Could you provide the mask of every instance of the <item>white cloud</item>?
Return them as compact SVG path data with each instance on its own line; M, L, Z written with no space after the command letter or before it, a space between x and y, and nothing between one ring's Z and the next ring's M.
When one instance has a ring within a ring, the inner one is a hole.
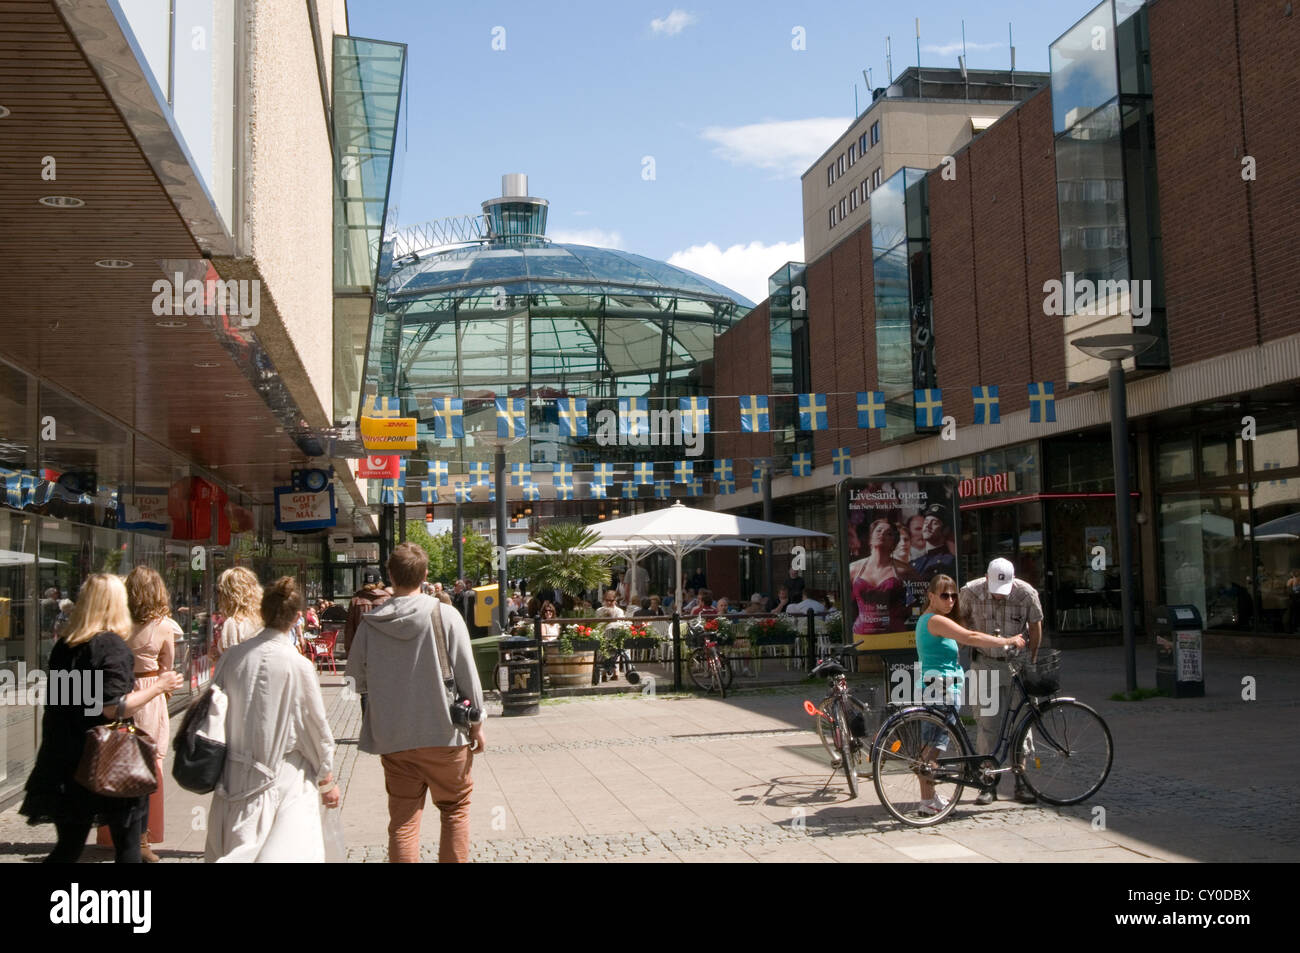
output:
M617 231L612 231L594 227L583 229L548 229L548 236L553 242L594 246L618 249L624 249L622 235Z
M735 127L706 127L700 135L715 144L714 155L736 164L772 171L781 177L800 176L848 126L849 117L822 117L797 120L764 122Z
M779 242L769 245L759 241L734 245L723 250L711 242L676 252L668 259L667 263L693 271L738 292L757 304L768 296L768 277L788 261L803 261L803 238L792 242Z
M963 46L961 40L942 45L930 44L922 46L922 51L946 57L962 54ZM970 42L965 45L967 52L978 52L1008 48L1002 43L982 43Z
M698 21L696 16L680 9L674 9L663 19L652 19L650 26L653 32L671 36L680 33L688 26Z

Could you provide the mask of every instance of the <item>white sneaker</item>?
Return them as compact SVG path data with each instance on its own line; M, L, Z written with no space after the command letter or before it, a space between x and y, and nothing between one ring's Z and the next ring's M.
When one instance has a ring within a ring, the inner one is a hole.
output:
M923 816L933 816L943 812L951 802L940 794L936 793L934 797L921 802L917 813Z

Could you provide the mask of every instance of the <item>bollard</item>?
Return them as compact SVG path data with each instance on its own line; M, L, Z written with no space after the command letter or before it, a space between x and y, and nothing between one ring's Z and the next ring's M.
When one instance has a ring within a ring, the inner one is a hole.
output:
M675 609L672 616L671 627L672 632L674 667L673 682L675 692L682 692L681 665L681 652L682 646L680 628L680 613Z

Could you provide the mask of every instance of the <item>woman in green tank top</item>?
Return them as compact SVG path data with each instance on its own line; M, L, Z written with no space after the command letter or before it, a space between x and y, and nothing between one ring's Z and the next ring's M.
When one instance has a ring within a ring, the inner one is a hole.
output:
M918 618L916 629L916 645L920 666L921 698L924 705L961 705L963 675L958 658L959 643L985 649L1011 647L1024 648L1025 640L1021 635L1005 638L969 630L961 626L954 617L958 615L958 587L950 576L939 574L931 579L928 589L928 604L925 612ZM928 761L949 748L949 734L938 726L926 729L921 758ZM946 806L935 793L934 784L921 777L920 786L923 800L920 810L922 814L937 814Z

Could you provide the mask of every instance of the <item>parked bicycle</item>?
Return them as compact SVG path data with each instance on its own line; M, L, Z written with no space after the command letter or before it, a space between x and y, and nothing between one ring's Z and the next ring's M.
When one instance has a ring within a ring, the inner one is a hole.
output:
M1038 663L1012 661L1013 705L1003 713L995 752L977 755L955 708L908 706L887 719L873 740L874 784L881 803L898 820L911 826L929 826L950 816L966 786L993 791L1001 774L1014 771L1044 803L1061 806L1079 803L1094 795L1106 781L1113 761L1112 739L1106 723L1095 710L1071 697L1052 697L1060 688L1060 652L1044 652Z
M859 776L869 776L871 762L868 733L870 706L857 698L848 690L847 669L834 658L855 655L855 649L851 646L835 645L830 647L828 658L819 660L809 675L827 678L829 692L819 707L807 699L804 703L805 710L815 719L819 739L830 755L833 769L843 769L852 798L859 797Z
M694 646L687 660L689 678L699 688L710 693L717 692L721 698L725 698L727 689L731 684L733 675L729 660L720 653L716 639L710 638L702 620L697 617L688 624L688 644Z

